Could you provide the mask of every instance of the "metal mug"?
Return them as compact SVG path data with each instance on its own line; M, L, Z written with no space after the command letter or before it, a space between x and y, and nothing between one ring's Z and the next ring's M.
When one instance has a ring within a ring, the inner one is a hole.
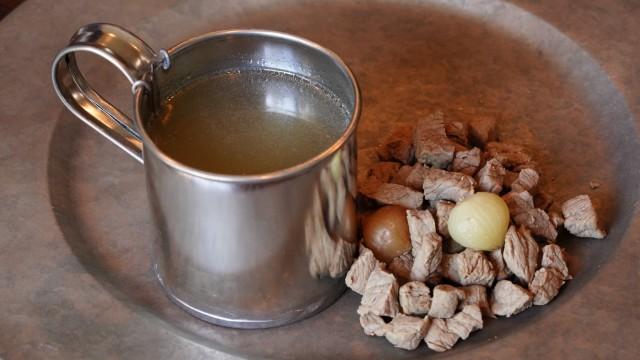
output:
M154 243L154 269L160 283L171 300L189 313L210 323L239 328L264 328L285 324L310 316L334 302L344 291L343 277L352 262L357 246L355 202L355 130L360 112L360 95L355 78L345 63L334 53L310 41L286 34L259 30L239 30L215 32L189 39L167 50L154 51L143 41L128 31L112 24L91 24L79 29L52 63L52 79L57 95L73 114L139 161L144 164L148 196L158 234ZM153 143L146 130L161 99L166 98L190 80L220 71L255 68L257 63L261 67L295 74L331 90L348 109L349 118L339 139L315 157L289 168L265 174L242 176L211 173L186 166L164 153ZM78 69L75 54L80 52L94 53L115 65L131 82L134 99L134 120L130 119L91 88Z

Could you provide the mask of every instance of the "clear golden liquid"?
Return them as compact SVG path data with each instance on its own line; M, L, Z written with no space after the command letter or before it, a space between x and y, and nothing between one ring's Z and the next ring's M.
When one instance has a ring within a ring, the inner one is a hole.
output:
M261 70L244 70L214 75L191 82L165 101L159 114L148 126L149 135L160 150L179 162L198 169L217 173L243 175L265 173L283 169L299 164L319 154L337 140L346 127L349 119L344 107L334 96L318 86L294 76L278 72Z

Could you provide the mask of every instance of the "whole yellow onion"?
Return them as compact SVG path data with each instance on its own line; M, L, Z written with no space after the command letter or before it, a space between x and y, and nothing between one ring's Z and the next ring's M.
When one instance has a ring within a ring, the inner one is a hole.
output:
M509 211L508 207L502 198L495 194L487 192L480 192L470 196L456 205L451 212L448 221L448 229L451 236L456 242L468 248L489 251L502 247L504 243L505 235L509 225Z

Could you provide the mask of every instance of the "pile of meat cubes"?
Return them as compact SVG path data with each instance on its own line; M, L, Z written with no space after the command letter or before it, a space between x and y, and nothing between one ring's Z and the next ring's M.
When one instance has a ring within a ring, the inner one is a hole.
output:
M457 341L467 339L472 332L483 328L483 318L515 315L534 305L545 305L555 297L565 282L571 278L563 249L555 243L560 227L579 237L602 238L607 234L598 224L595 210L588 195L580 195L557 204L539 188L540 174L531 156L520 145L497 141L495 118L479 116L467 123L449 120L439 110L412 126L399 127L378 147L361 151L359 160L358 181L360 194L377 206L398 205L405 209L411 246L410 250L386 262L377 259L372 251L361 244L359 255L346 276L346 285L362 296L358 311L361 325L367 335L384 337L394 346L409 350L416 349L423 340L430 349L440 352L451 349ZM507 230L503 247L492 251L478 251L460 246L449 237L447 222L449 214L456 204L475 192L490 192L500 195L509 208L511 224Z

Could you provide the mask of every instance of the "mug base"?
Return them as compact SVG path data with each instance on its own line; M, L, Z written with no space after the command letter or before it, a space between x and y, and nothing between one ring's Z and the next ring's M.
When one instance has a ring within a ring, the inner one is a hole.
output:
M346 291L346 286L337 287L333 292L305 306L305 307L292 310L280 314L274 315L269 319L249 319L241 317L231 317L227 314L217 314L194 307L174 294L168 286L166 286L159 272L155 271L157 279L165 293L172 302L187 313L199 319L212 324L230 328L251 329L261 329L281 326L289 324L305 319L314 315L325 309L336 301Z

